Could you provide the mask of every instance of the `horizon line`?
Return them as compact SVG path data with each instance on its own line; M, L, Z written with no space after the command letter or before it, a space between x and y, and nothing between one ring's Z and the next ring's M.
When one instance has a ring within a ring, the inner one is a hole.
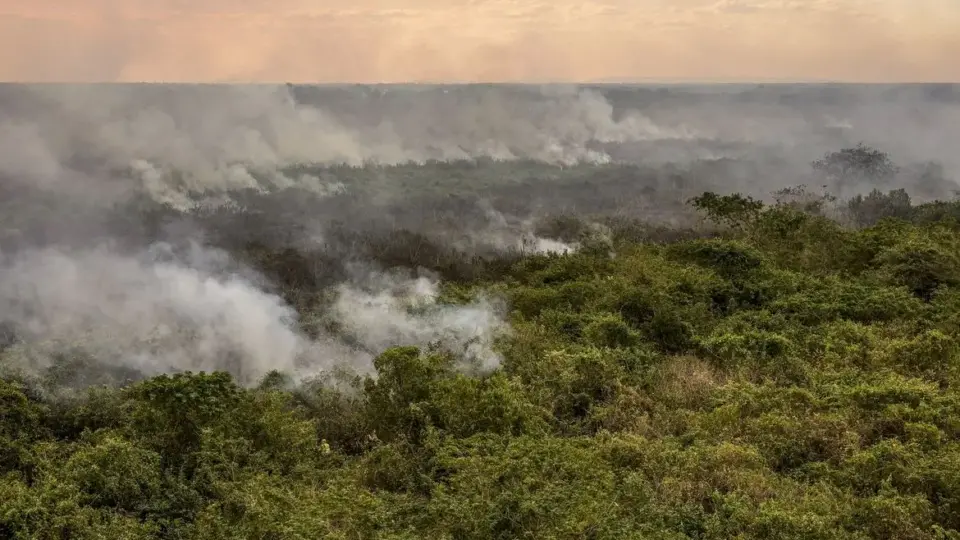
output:
M489 86L558 86L597 85L614 86L637 85L661 85L665 86L684 85L866 85L874 86L937 85L960 85L960 80L926 80L894 81L872 80L863 81L835 79L668 79L643 78L627 79L605 78L603 79L570 81L554 80L534 81L495 80L483 81L458 81L454 80L440 81L422 80L400 81L382 81L376 82L362 81L321 82L281 80L272 81L236 80L209 81L171 80L92 81L76 80L0 80L1 85L166 85L253 86L258 85L269 86L280 85L303 86Z

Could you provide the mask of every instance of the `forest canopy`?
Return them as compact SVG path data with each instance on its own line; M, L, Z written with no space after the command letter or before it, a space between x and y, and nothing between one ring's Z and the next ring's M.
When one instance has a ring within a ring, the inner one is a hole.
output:
M170 373L145 378L105 369L89 354L64 352L41 374L14 371L15 339L5 340L0 397L0 538L316 539L623 539L627 538L960 539L960 203L948 199L916 204L902 189L879 189L847 199L800 187L779 191L770 203L739 194L701 193L688 201L699 220L669 228L634 218L557 215L538 223L539 231L579 247L564 253L523 252L475 256L440 250L415 233L360 237L384 267L424 267L443 276L442 303L460 305L481 292L502 298L509 312L509 331L497 336L498 365L468 368L451 348L397 346L378 351L369 374L337 369L302 381L276 370L248 386L223 371ZM238 247L238 256L261 269L301 313L322 309L324 282L312 270L326 265L319 255L257 244ZM830 183L900 174L882 153L861 147L827 156L813 166Z

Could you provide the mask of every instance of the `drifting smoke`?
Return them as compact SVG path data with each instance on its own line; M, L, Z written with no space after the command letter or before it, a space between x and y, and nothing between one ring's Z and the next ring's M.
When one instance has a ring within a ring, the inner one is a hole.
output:
M478 298L466 305L452 305L438 304L439 290L437 281L426 276L410 279L394 274L373 272L367 274L355 284L343 284L338 287L333 313L347 335L368 350L379 351L393 345L413 345L438 344L456 353L484 370L495 368L501 359L494 347L496 338L506 335L508 329L503 318L503 306L489 298Z
M352 347L327 334L311 340L298 329L296 312L276 296L257 286L255 277L225 271L230 262L224 253L193 245L188 257L177 260L161 260L171 254L162 246L136 256L120 254L108 247L81 251L49 249L20 253L4 262L0 290L0 310L6 323L13 323L23 342L17 350L20 367L35 370L46 368L56 354L66 351L88 355L104 365L132 370L144 375L187 370L227 370L244 383L253 383L272 370L309 376L345 363L362 372L370 369L372 357L392 345L443 345L488 369L496 366L500 359L493 349L494 339L507 329L496 304L482 299L465 306L436 305L437 283L423 277L405 280L393 275L366 274L361 285L341 284L330 314L348 330Z
M865 90L717 90L549 87L382 87L330 89L277 86L178 86L156 85L34 86L0 86L0 197L4 218L0 238L0 322L13 327L19 340L2 360L40 371L65 354L87 355L101 364L148 374L184 370L227 370L248 384L274 369L306 377L342 364L369 371L372 357L392 345L440 345L484 370L499 364L495 343L510 331L497 299L479 298L460 306L442 303L437 278L352 268L336 277L322 313L298 313L270 281L198 239L225 235L209 223L259 235L272 248L324 252L343 261L373 259L364 245L363 229L415 231L409 244L420 249L419 235L470 255L487 252L567 253L610 234L593 224L587 236L551 238L538 233L534 218L558 209L600 207L610 202L632 214L676 213L656 197L668 192L680 198L707 186L764 196L803 177L812 158L862 140L888 150L895 161L938 160L913 176L938 179L956 176L960 163L951 144L960 137L960 101L935 100L906 91L896 97ZM503 175L502 162L512 162L523 181L502 180L499 204L485 203L488 186L472 186L474 197L450 197L448 185L390 165L420 164L463 188L464 170L434 162L495 160L479 174ZM406 188L434 181L434 199L412 200ZM565 169L591 164L590 175L560 185ZM424 226L444 197L447 214ZM117 223L101 216L132 205ZM169 213L139 210L141 199ZM174 249L158 240L185 241L190 247ZM666 160L691 166L690 179ZM246 203L262 194L261 205L254 211ZM521 170L532 163L540 167L526 177ZM311 328L314 317L326 324Z
M635 111L615 120L613 108L600 94L587 90L549 91L534 96L488 93L478 97L438 95L435 102L416 100L375 122L347 113L299 102L286 86L116 86L26 86L0 100L0 110L9 120L0 133L0 174L35 185L56 186L93 173L131 176L154 198L178 208L190 208L194 199L245 189L268 191L296 186L320 194L343 189L309 175L288 176L282 171L287 167L305 164L364 166L487 157L499 160L530 159L561 165L610 162L610 155L590 144L637 142L660 139L689 139L696 135L688 128L663 129ZM436 123L436 117L449 114L446 122ZM71 163L80 155L84 163Z
M175 170L156 166L146 160L136 159L131 162L130 170L133 177L141 182L143 191L155 201L182 212L188 212L206 207L220 207L235 204L228 194L238 190L251 190L262 193L296 187L318 197L323 197L343 193L346 187L340 182L325 183L315 176L302 173L293 179L279 170L264 169L260 171L259 178L255 177L248 166L234 163L216 170L195 171L188 174L180 174Z
M602 89L565 86L527 87L361 87L348 90L264 85L235 86L197 85L26 85L0 87L0 176L79 195L93 191L100 197L129 195L131 179L157 200L188 209L198 199L222 196L239 189L270 191L296 187L323 195L345 189L336 180L283 172L302 164L363 166L466 159L533 160L562 166L617 161L646 162L780 156L764 183L736 187L769 192L769 183L786 174L787 160L800 169L824 152L861 141L880 146L901 162L933 159L944 164L946 176L955 177L960 165L950 143L959 136L960 103L911 93L909 87L889 96L882 88L760 88L748 93L736 89Z
M128 367L146 375L171 371L228 369L242 379L255 378L272 369L291 371L305 346L302 338L292 329L297 315L278 298L259 290L240 276L220 276L204 267L204 261L194 259L193 267L178 261L162 262L146 255L124 256L106 248L75 252L52 249L20 253L5 262L0 283L0 305L5 321L14 323L24 342L26 357L34 368L44 368L52 353L65 349L79 350L108 365Z
M499 212L487 201L480 201L478 205L483 213L486 222L484 227L471 230L454 238L445 238L456 248L469 253L491 250L501 252L532 253L542 254L547 253L572 253L580 247L578 243L568 243L555 239L542 237L535 233L535 218L517 219Z

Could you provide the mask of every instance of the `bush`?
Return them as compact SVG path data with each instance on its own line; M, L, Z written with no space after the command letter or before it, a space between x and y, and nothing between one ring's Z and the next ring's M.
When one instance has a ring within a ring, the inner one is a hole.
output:
M37 366L33 344L13 336L0 343L0 538L418 538L911 539L960 538L960 229L952 202L914 206L904 191L878 191L840 205L855 214L857 228L831 220L833 198L787 189L771 207L744 196L705 194L693 203L721 226L667 230L639 225L630 215L610 221L613 240L570 255L463 255L421 231L394 232L378 239L371 230L336 230L336 242L356 241L378 261L443 268L442 304L463 304L482 291L510 301L509 330L492 344L503 363L483 373L468 373L458 355L432 344L390 347L348 366L311 363L309 374L272 372L249 386L224 373L183 373L146 377L113 368L93 354L63 354L48 366ZM326 258L297 250L275 251L246 244L246 255L313 319L325 316L331 285L342 277ZM836 176L829 190L893 171L884 154L862 147L827 157L819 171ZM541 231L572 240L600 221L576 213L544 222ZM488 174L494 163L434 164L458 179ZM607 180L633 185L642 171L600 167ZM487 223L462 201L451 201L452 217ZM401 183L416 183L410 168L396 167ZM278 200L282 208L298 209L297 200ZM584 185L597 179L578 171ZM363 174L344 167L343 176Z

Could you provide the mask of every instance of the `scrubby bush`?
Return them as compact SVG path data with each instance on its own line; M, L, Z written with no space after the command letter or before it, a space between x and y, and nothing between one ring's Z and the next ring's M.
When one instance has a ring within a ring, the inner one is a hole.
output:
M223 373L179 373L126 383L89 357L65 355L38 378L6 372L0 382L0 538L447 538L960 539L960 227L951 201L914 206L903 193L878 191L849 203L854 228L829 219L831 199L793 190L769 207L747 197L706 194L694 202L715 224L691 234L655 235L638 223L615 222L603 250L469 259L413 234L394 234L385 245L368 244L384 263L438 267L447 280L440 302L464 302L478 289L503 297L510 309L511 332L496 345L504 361L489 373L464 374L455 355L433 347L394 347L377 353L371 373L330 372L302 382L275 371L248 388ZM246 254L312 317L333 272L312 254L249 248ZM828 157L817 169L840 183L895 173L885 157L862 148ZM540 224L541 231L569 240L580 239L588 221L564 215ZM2 353L9 364L21 353L13 339Z

